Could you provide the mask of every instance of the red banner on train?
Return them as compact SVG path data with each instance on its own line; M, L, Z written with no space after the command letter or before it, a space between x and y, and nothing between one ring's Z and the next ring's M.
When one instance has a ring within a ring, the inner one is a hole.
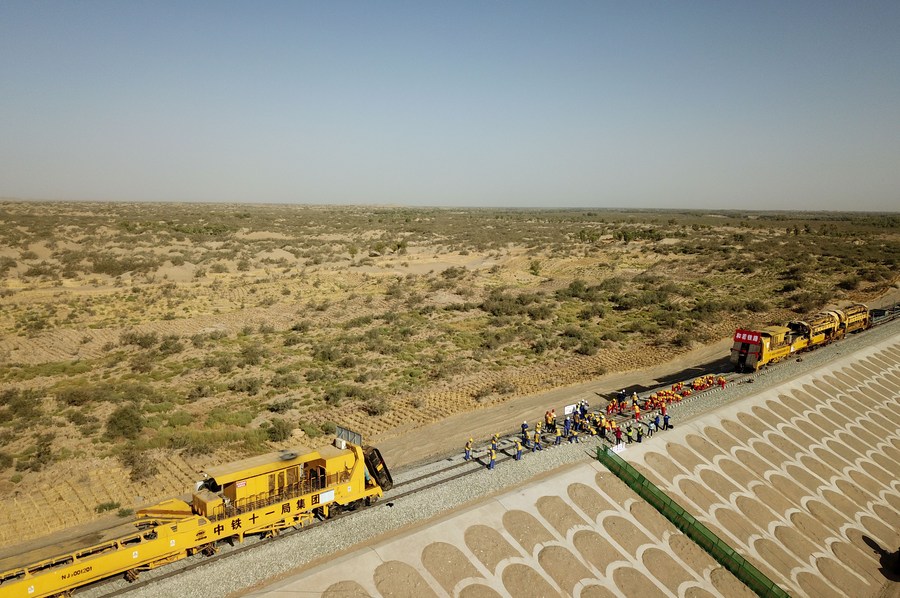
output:
M737 342L755 344L760 344L760 334L757 332L745 330L737 329L734 336L734 341Z

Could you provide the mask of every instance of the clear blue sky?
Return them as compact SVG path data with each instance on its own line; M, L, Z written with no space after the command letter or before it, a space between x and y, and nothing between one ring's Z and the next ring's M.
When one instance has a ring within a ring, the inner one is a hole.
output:
M623 1L195 2L44 2L0 1L0 197L10 198L554 207L651 207L900 210L900 1Z

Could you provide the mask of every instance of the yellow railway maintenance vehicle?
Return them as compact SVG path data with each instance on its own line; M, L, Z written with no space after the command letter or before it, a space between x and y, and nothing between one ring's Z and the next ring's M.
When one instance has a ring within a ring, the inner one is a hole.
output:
M756 371L764 365L776 362L795 353L820 346L841 338L848 334L869 328L873 324L869 308L862 304L855 304L841 310L833 310L819 313L806 320L789 322L786 326L768 326L758 330L738 329L733 338L734 342L731 351L731 362L738 371Z
M0 598L34 598L46 596L68 595L78 587L120 574L132 582L141 571L152 569L198 553L213 554L220 540L242 541L247 534L276 534L282 529L307 525L317 515L324 518L373 502L394 484L378 449L362 446L359 435L341 429L340 434L351 439L337 438L333 444L318 451L273 453L206 470L192 495L169 499L138 511L133 521L123 523L120 518L106 526L94 524L73 529L0 552Z

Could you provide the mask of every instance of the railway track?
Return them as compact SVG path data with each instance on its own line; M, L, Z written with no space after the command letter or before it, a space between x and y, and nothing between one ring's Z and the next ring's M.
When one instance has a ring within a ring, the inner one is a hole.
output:
M281 531L276 536L249 538L242 543L232 545L222 540L219 551L210 557L199 554L166 566L163 570L144 572L136 581L126 584L120 577L110 578L81 588L79 592L90 591L92 598L109 598L128 595L163 580L175 578L190 571L235 557L255 548L264 543L269 544L290 538L333 521L353 516L363 510L390 508L407 497L440 487L445 484L476 474L484 470L489 450L483 448L473 450L471 461L464 461L457 455L441 459L452 463L444 467L438 468L395 483L393 488L385 494L383 498L369 506L350 511L344 511L327 519L317 520L311 524ZM519 435L511 433L501 437L498 449L497 465L514 459L515 440ZM611 446L600 436L584 435L579 442L591 445L601 444ZM557 447L552 443L555 434L542 434L544 450L552 450ZM718 388L710 388L696 393L684 400L689 400L715 392ZM754 377L722 373L730 381ZM625 416L613 416L616 421L623 424L632 418ZM592 409L598 409L599 405L591 405ZM528 458L527 450L522 459Z

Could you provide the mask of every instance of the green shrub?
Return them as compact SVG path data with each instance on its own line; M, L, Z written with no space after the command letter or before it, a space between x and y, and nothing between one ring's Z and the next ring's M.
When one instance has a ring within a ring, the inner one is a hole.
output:
M184 349L184 345L181 341L179 336L175 335L170 335L163 337L158 350L161 355L170 355L182 352Z
M243 377L245 378L240 378L233 381L229 384L229 389L236 392L244 392L251 396L256 395L262 387L262 380L257 377Z
M266 430L269 440L276 442L284 441L291 437L294 427L292 423L285 419L280 418L276 418L271 421L269 426Z
M294 407L295 400L289 398L278 401L276 401L268 405L267 410L273 413L284 413L288 411Z
M130 479L134 482L145 480L157 474L159 471L157 464L143 451L131 444L121 454L120 459L125 467L130 470Z
M195 384L189 391L187 397L188 401L195 401L201 398L207 397L213 395L213 388L211 384L205 382L201 382Z
M159 341L157 333L151 332L142 333L134 331L129 331L121 334L120 337L120 341L122 345L135 345L144 349L148 349L155 345Z
M138 407L134 404L127 404L121 406L114 410L107 421L106 428L106 432L109 437L113 439L119 438L134 439L141 433L145 424L144 418Z
M319 427L318 427L313 424L301 421L299 424L299 428L305 433L307 437L311 438L315 438L321 435L322 433Z
M6 406L8 409L8 417L17 417L29 422L35 421L41 416L43 412L39 393L32 389L21 389L10 388L0 392L0 406Z
M107 502L103 503L99 503L95 508L96 513L101 513L117 509L121 506L119 502Z
M182 411L177 411L170 414L167 419L167 425L170 427L186 426L190 424L194 421L194 416L188 412Z
M362 410L367 414L371 416L378 416L387 413L391 407L389 402L383 398L372 398L363 403Z
M264 358L266 353L263 347L258 342L244 346L241 350L240 355L241 365L245 367L259 365Z
M207 416L206 423L207 427L216 427L222 425L242 428L250 424L253 419L254 414L246 410L236 410L223 407L219 407L212 410Z

